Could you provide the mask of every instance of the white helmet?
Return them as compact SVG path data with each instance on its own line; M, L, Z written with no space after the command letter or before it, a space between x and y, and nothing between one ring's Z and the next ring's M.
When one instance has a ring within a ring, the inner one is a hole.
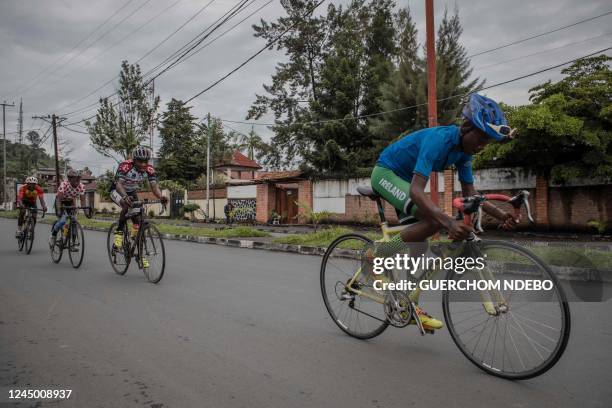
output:
M26 178L25 181L26 184L38 184L38 180L37 178L33 176L30 176Z

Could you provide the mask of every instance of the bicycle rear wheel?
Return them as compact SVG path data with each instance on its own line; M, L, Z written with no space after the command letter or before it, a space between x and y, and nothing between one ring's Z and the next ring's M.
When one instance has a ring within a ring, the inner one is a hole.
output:
M78 222L71 222L70 231L68 238L68 252L71 264L75 269L80 267L83 261L84 257L84 251L85 247L83 230L81 226Z
M339 237L329 246L323 257L320 273L320 282L323 299L326 307L332 319L341 330L353 337L360 339L369 339L379 335L389 326L383 305L372 299L350 291L347 285L356 273L364 264L364 253L374 244L369 238L358 234L347 234ZM361 273L351 286L352 290L358 290L375 296L382 297L373 289L371 276L365 273Z
M446 323L452 338L463 354L474 364L488 373L502 378L519 380L539 376L555 365L565 350L570 335L570 312L565 294L557 279L548 266L527 249L513 243L497 241L482 241L471 245L472 257L483 257L485 266L481 271L473 269L461 274L449 271L446 279L466 284L484 279L499 283L500 290L477 291L446 291L443 296L443 307ZM529 291L516 289L515 285L528 279L534 282L551 282L551 290ZM492 301L496 310L492 313L487 312L483 305L483 299Z
M139 246L138 250L140 258L138 263L143 267L143 271L148 281L156 284L160 282L163 277L165 270L165 249L162 237L158 229L153 224L147 224L140 233ZM145 259L149 267L144 266Z
M25 245L26 253L29 255L31 252L33 245L34 238L35 222L32 218L29 218L26 225L25 231L26 235L25 240Z
M107 237L107 251L111 265L116 273L120 275L124 275L128 269L131 260L130 253L130 245L126 227L124 226L123 236L124 236L122 248L115 247L114 242L114 234L118 225L117 221L110 226Z

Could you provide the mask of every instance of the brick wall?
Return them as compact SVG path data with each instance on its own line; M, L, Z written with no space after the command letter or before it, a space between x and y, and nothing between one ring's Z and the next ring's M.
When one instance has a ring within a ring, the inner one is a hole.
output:
M275 186L263 183L265 184L257 184L256 209L256 221L263 223L267 223L271 212L274 208L275 204Z
M541 176L537 176L536 179L535 209L535 219L537 227L546 228L550 226L549 222L548 213L549 204L548 197L548 181L546 177Z
M308 180L302 180L298 182L298 202L307 204L311 209L313 206L313 190L312 181ZM303 218L298 218L299 223L304 223L307 221ZM298 213L303 213L304 209L302 208L298 208Z
M376 202L364 196L352 195L345 195L345 214L338 214L336 217L337 220L345 222L351 222L373 224L377 224L380 222ZM387 202L383 200L383 204L386 220L391 224L396 224L398 221L397 215L395 209ZM445 198L445 193L439 191L438 196L441 203ZM425 194L429 197L429 193Z
M201 200L206 199L206 189L200 190L192 190L187 192L187 200ZM209 196L212 200L214 198L219 199L227 197L227 188L210 188L209 191Z
M549 203L547 211L550 227L556 229L587 229L586 223L591 220L608 221L608 228L612 228L612 185L598 185L600 186L568 187L549 187L548 192L548 199Z

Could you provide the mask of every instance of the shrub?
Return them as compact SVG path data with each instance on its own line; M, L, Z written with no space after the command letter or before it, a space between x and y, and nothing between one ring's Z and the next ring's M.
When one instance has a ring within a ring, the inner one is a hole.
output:
M298 219L303 219L307 223L311 223L313 226L316 233L319 224L331 217L332 213L328 211L323 211L317 212L313 211L309 204L300 202L296 202L299 208L300 208L304 211L300 213L294 217Z
M199 205L195 203L188 203L184 205L183 204L182 211L184 214L189 214L190 216L191 221L195 221L195 212L200 209Z
M587 222L587 226L591 227L597 231L599 235L603 235L606 229L606 222L597 220L590 220Z

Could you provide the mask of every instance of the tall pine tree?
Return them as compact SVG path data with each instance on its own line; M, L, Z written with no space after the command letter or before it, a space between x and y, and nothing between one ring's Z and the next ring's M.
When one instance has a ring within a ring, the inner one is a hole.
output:
M188 181L195 180L203 171L205 166L201 156L201 142L196 131L196 119L190 112L191 107L187 106L184 102L173 98L167 105L167 109L162 115L160 124L158 128L161 141L161 146L158 153L160 161L158 166L158 170L163 178L178 181L185 185Z

